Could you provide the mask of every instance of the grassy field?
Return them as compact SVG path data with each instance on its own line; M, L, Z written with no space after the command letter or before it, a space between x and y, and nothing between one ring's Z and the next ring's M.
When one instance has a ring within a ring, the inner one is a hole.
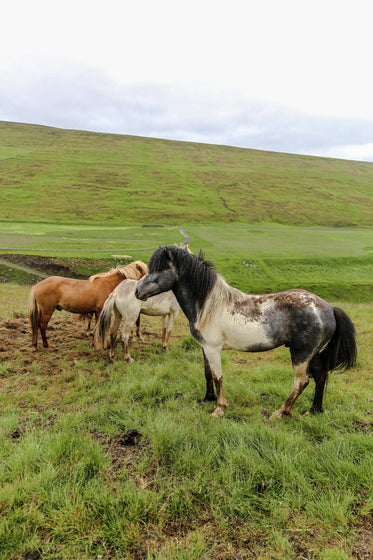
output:
M58 254L71 256L87 254L101 258L111 256L113 252L136 253L140 251L148 258L159 245L181 243L185 237L178 230L182 225L184 234L191 237L190 246L195 253L202 247L214 259L232 256L232 246L235 256L242 258L257 258L262 256L288 259L344 257L373 257L373 228L339 228L282 226L277 224L265 225L245 225L189 226L182 223L178 226L155 226L151 227L135 226L86 225L56 224L0 221L0 249L7 253L16 251L51 256Z
M91 349L81 327L77 328L72 315L63 312L53 317L50 333L51 350L32 353L27 325L27 287L0 286L1 375L0 457L0 556L1 560L50 559L239 560L263 559L363 560L372 556L373 521L372 356L370 349L373 343L372 304L340 304L354 320L358 331L359 361L356 370L330 376L323 415L302 416L312 403L313 383L297 401L292 418L274 422L267 417L282 403L292 388L292 376L288 351L284 348L260 354L224 353L225 391L230 404L224 419L211 419L212 404L198 404L205 391L201 351L191 337L183 315L178 318L167 355L160 346L160 320L143 318L144 342L132 344L133 365L125 363L120 355L111 363L105 352ZM142 434L126 445L126 435L131 428Z
M183 231L191 236L190 248L197 254L202 247L207 258L214 260L218 269L231 284L247 292L258 293L284 290L294 287L302 287L315 292L326 298L360 302L373 300L373 228L314 228L275 226L240 226L224 225L219 227L185 227ZM130 258L148 261L155 248L160 245L183 241L183 237L176 227L95 226L91 225L70 226L65 224L49 224L2 222L0 226L0 254L26 254L29 260L31 255L55 258L56 262L67 266L67 270L83 277L125 262ZM16 282L36 283L38 277L7 268L0 261L0 276ZM36 261L33 268L39 267Z
M171 337L169 353L162 352L160 320L143 317L144 340L131 345L132 364L125 363L121 355L112 363L105 352L92 349L82 327L70 313L55 312L48 330L51 349L31 352L28 318L29 285L40 279L36 274L0 264L0 317L0 560L368 560L373 557L373 441L372 437L373 367L373 214L373 164L115 135L98 134L0 122L0 259L67 276L85 277L131 259L148 260L156 246L183 241L179 227L191 236L190 248L213 260L228 282L244 291L258 293L301 287L314 291L345 310L356 324L359 353L356 369L330 376L322 415L304 416L312 401L313 381L296 403L292 418L274 421L268 418L291 392L293 380L287 348L256 354L223 352L224 386L230 404L224 419L212 419L213 404L199 404L204 392L202 352L190 335L184 316L180 314ZM139 433L129 440L129 429Z

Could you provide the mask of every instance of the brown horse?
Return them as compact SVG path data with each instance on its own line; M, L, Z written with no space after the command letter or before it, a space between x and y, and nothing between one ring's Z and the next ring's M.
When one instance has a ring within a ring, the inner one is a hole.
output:
M74 279L57 276L52 276L41 281L31 288L30 297L30 322L32 330L32 345L36 350L37 346L38 329L40 329L44 348L48 347L46 332L47 325L54 311L63 309L73 313L84 314L94 314L97 320L108 296L120 282L128 278L138 280L147 273L147 265L141 261L134 261L128 265L116 267L105 273L99 273L86 280Z

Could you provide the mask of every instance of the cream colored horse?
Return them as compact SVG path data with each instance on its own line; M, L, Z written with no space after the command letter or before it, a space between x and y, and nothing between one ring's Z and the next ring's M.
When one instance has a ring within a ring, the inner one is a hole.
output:
M96 327L95 338L96 347L103 347L108 334L110 333L110 356L113 358L115 354L115 349L117 342L117 332L122 321L121 336L123 346L124 358L128 361L133 361L129 353L129 339L134 328L140 313L151 316L162 316L162 348L167 351L168 342L173 325L180 308L175 297L172 292L166 292L150 298L146 301L141 301L135 297L135 289L137 285L137 281L133 280L127 280L116 287L107 299L103 308ZM137 336L140 336L139 329L137 329Z

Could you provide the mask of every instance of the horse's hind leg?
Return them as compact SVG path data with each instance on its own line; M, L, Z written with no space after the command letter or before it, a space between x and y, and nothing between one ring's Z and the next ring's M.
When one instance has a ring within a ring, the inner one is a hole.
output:
M323 412L322 404L325 385L327 380L328 374L327 368L323 363L320 354L317 354L311 361L309 371L310 376L314 378L315 384L315 390L313 402L310 411L311 413L318 412Z
M115 351L117 343L117 334L119 326L121 322L122 316L114 306L113 310L111 323L110 328L110 351L109 353L112 360L115 356ZM104 348L105 346L105 341L104 343Z
M30 320L32 332L32 347L36 350L37 350L38 342L38 332L39 330L40 318L36 311L35 314L37 316L30 315Z
M274 412L272 415L273 418L282 418L283 415L291 416L292 408L295 402L298 397L308 385L309 381L308 371L309 367L309 360L307 360L300 362L297 358L296 354L291 351L293 368L294 376L294 384L292 392L281 408Z
M49 346L48 341L46 336L46 332L47 326L51 317L53 313L53 311L51 312L41 311L39 326L39 327L43 342L43 346L44 348L48 348Z

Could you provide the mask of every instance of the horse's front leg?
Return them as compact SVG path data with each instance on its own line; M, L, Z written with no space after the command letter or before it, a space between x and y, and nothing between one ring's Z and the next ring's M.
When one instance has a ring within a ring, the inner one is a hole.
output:
M87 321L86 332L86 336L89 336L91 333L91 327L93 316L93 314L92 313L88 313L86 317Z
M136 320L136 336L138 340L143 341L143 338L141 334L140 327L140 319L141 315L140 312Z
M204 365L204 367L206 383L206 394L203 400L204 402L211 401L217 401L216 397L214 387L213 379L211 370L210 365L206 357L205 352L203 349Z
M170 336L174 323L177 314L175 315L174 313L170 313L163 316L162 321L162 347L166 352L168 348L168 343Z
M129 362L133 362L134 361L129 352L129 341L130 335L132 331L133 326L127 325L129 324L124 323L121 334L121 336L123 347L123 351L124 359Z
M223 389L223 378L221 364L221 348L205 347L203 348L205 359L208 363L210 368L213 381L216 389L217 395L217 406L212 415L216 417L220 417L224 415L225 411L228 406L228 402L225 396Z

